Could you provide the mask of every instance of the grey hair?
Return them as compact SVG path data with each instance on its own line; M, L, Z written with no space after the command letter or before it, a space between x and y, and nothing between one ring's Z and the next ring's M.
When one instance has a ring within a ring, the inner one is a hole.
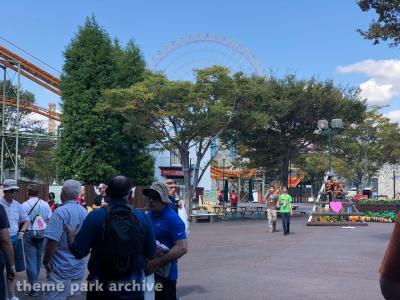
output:
M81 188L81 184L79 181L71 179L65 181L62 188L62 193L63 191L65 195L68 200L73 200L77 199L80 193Z

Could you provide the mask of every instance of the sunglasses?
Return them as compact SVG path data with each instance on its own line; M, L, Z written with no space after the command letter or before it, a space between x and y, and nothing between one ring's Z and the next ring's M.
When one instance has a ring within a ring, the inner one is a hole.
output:
M8 190L4 191L5 193L9 192L10 193L16 193L19 191L15 189L11 189L13 190Z

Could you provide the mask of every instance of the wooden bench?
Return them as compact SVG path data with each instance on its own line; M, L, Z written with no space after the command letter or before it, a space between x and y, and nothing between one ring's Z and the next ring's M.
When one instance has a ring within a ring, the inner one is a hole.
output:
M200 214L191 214L190 217L190 221L196 223L198 223L199 220L207 220L211 223L213 223L215 220L217 216L217 214L213 213L204 213Z

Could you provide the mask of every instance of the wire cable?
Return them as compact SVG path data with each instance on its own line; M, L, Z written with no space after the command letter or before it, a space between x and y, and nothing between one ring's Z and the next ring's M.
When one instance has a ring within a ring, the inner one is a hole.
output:
M62 73L62 72L42 60L38 58L32 54L25 50L8 40L1 36L0 35L0 39L15 47L17 49L23 52L40 62L52 69L60 74Z

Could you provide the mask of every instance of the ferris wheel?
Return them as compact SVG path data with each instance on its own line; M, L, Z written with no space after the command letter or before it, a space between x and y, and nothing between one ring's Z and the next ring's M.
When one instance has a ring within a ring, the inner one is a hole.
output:
M227 67L233 74L240 71L249 76L257 76L266 77L266 71L262 66L261 62L251 50L233 39L222 35L214 34L203 34L197 33L197 34L179 38L164 45L155 55L151 57L149 66L150 70L163 73L171 80L194 80L194 70L209 67L215 65Z

